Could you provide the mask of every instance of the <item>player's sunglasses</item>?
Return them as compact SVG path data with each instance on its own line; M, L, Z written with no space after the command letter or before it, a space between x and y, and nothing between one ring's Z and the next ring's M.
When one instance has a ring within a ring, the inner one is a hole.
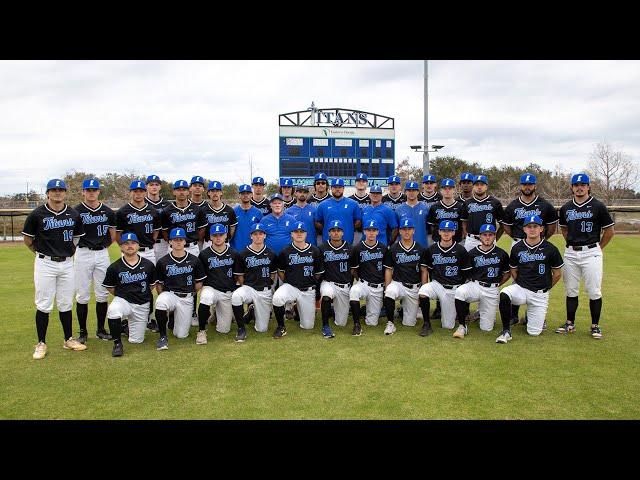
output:
M325 185L328 183L325 181L319 181L315 182L315 184Z

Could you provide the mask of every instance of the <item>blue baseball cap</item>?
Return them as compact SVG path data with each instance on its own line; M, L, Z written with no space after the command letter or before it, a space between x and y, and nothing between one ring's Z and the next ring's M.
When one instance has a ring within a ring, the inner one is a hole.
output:
M473 182L474 180L474 175L471 173L467 172L463 172L460 176L460 181L469 181Z
M124 233L121 237L120 241L120 245L128 241L133 241L137 243L139 243L138 236L134 233Z
M305 222L296 222L293 227L292 230L293 231L307 231L307 229L304 223Z
M394 175L387 178L387 184L391 184L395 183L400 184L401 182L401 180L399 176Z
M249 192L250 194L252 191L252 189L250 185L246 184L241 184L238 189L238 192L241 193Z
M296 185L295 190L298 191L309 191L309 186L303 183L300 183Z
M329 227L328 230L335 229L337 229L344 230L343 225L343 223L339 220L334 220L329 223Z
M362 226L363 230L372 229L379 230L377 222L374 220L369 220Z
M368 181L368 176L364 173L359 173L356 177L356 181L359 180L363 180Z
M439 230L450 230L454 231L457 230L457 223L450 220L444 220L440 222L438 226Z
M83 180L82 188L83 190L90 189L99 189L100 187L100 183L97 179L91 178Z
M529 216L524 218L523 226L530 225L528 224L534 223L539 225L543 225L543 222L541 218L537 215L532 215L534 216Z
M529 173L525 173L521 175L520 180L520 184L536 184L537 180L536 176L533 174Z
M456 187L455 182L454 180L449 178L444 178L446 179L442 179L440 185L442 187Z
M370 189L370 193L382 193L382 188L380 185L374 184L376 185L372 185Z
M327 177L325 173L323 173L321 172L314 175L314 185L316 181L321 180L327 181Z
M189 185L186 180L176 180L173 185L173 189L185 188L189 189Z
M340 187L344 187L345 184L344 179L340 178L335 178L331 180L331 187L336 187L334 186Z
M400 229L405 228L415 228L415 224L412 218L406 218L404 217L400 219L399 226Z
M477 183L481 182L484 183L488 185L488 179L486 175L483 175L481 174L476 176L473 182L474 184Z
M264 185L265 183L264 178L262 177L257 176L252 179L252 185L255 184Z
M250 230L250 234L254 232L262 232L266 234L266 231L263 224L259 223L257 223L253 225Z
M590 180L588 175L583 173L579 173L574 175L573 175L571 179L571 184L574 185L578 183L589 184L590 184Z
M209 230L209 235L219 234L223 234L227 233L227 227L223 224L212 224Z
M293 182L291 178L280 178L280 179L279 183L280 187L293 187Z
M436 183L436 179L435 175L428 174L423 176L422 183Z
M129 190L135 190L137 189L146 190L146 185L144 181L138 180L134 180L130 185Z
M178 227L177 228L173 228L170 232L169 237L170 241L172 239L180 239L178 238L186 239L186 233L185 229Z
M419 186L417 182L411 181L410 182L406 182L404 190L419 190Z
M272 195L269 201L269 203L271 203L276 200L284 201L283 197L281 194L277 193L273 195Z
M158 175L149 175L146 180L147 185L148 184L152 182L162 183L161 182L161 180Z
M484 224L480 227L479 232L480 234L485 233L496 233L496 227L492 224Z
M205 183L203 177L199 176L193 176L190 182L191 186L192 185L195 183L199 183L203 185L204 187Z
M208 191L213 190L222 190L222 184L218 181L212 180L211 182L210 180L208 187Z

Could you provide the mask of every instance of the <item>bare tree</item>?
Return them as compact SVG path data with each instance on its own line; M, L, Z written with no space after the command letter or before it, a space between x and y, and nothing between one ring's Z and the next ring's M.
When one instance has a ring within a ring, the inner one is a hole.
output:
M407 156L396 165L396 170L395 174L399 176L404 184L407 181L416 181L420 184L422 177L422 168L410 164L410 158Z
M540 182L543 196L554 205L561 205L571 198L572 194L570 186L570 176L568 173L564 172L560 164L557 164L554 169L551 175L546 175L542 182Z
M509 176L504 178L498 182L498 186L493 190L492 194L502 201L502 202L507 204L514 198L519 194L520 190L519 178L514 178Z
M596 145L590 155L589 168L589 172L593 180L592 186L594 193L598 196L608 205L612 205L619 200L627 195L629 190L634 191L639 178L640 170L638 163L633 160L630 155L621 150L616 151L608 142L603 142Z

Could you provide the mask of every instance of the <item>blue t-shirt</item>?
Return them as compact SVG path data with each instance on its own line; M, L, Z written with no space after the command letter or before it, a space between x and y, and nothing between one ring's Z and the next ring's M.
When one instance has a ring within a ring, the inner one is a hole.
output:
M294 217L286 213L285 213L277 219L273 214L269 214L263 217L260 222L265 228L267 234L265 242L266 246L272 250L277 256L283 248L291 243L291 232L296 221Z
M336 220L342 221L343 225L343 240L351 244L354 239L354 222L358 220L362 220L362 211L357 202L351 199L342 197L339 201L332 197L318 204L315 220L323 224L323 232L322 236L325 243L329 238L328 232L330 222Z
M370 205L366 205L362 211L363 219L363 225L367 224L370 220L375 220L378 225L379 232L376 238L378 242L388 245L389 241L388 234L390 234L393 229L398 228L398 218L395 212L391 208L384 204L381 204L376 206Z
M427 225L426 221L429 210L428 206L423 202L419 201L416 205L412 207L405 203L398 206L395 211L399 220L404 217L413 219L415 226L414 241L424 248L429 247L428 242Z
M233 208L237 218L237 224L234 236L231 240L230 244L234 250L240 252L251 243L250 232L252 226L258 223L262 218L262 213L257 207L252 206L247 210L242 209L240 204ZM209 234L207 231L205 237Z
M315 231L315 222L314 224L317 209L315 205L309 204L305 205L305 207L300 207L295 204L287 208L286 213L294 217L296 221L303 222L307 229L307 242L317 247L317 237Z

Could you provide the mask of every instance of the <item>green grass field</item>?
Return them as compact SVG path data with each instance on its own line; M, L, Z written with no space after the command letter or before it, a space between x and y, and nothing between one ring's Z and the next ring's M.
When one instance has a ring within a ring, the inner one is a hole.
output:
M576 333L566 337L552 332L564 319L564 289L561 282L552 292L547 322L550 328L539 337L529 337L521 324L513 329L514 339L507 345L494 344L500 324L491 333L480 332L477 323L472 323L464 340L453 339L450 331L436 327L433 335L424 339L418 335L419 329L399 326L396 335L383 336L384 320L377 328L365 328L362 337L351 337L351 320L346 328L333 327L337 337L326 341L320 333L319 318L314 331L303 331L292 321L287 321L288 335L279 342L250 328L247 343L234 343L235 325L229 335L220 335L209 325L209 345L195 346L195 328L188 339L178 340L169 335L170 349L161 353L155 350L157 335L149 332L143 345L125 344L125 357L111 358L112 343L95 339L95 310L90 305L88 350L80 353L62 349L62 331L57 312L51 314L47 339L49 350L46 359L37 362L30 357L37 341L34 317L33 256L22 244L0 246L0 300L2 331L0 336L2 400L0 418L7 419L640 419L640 349L637 342L640 337L640 237L618 236L605 251L604 304L601 322L604 338L598 342L589 336L588 298L581 294ZM508 239L501 239L500 246L508 248ZM560 246L561 237L556 235L553 242ZM78 333L74 311L74 336ZM119 254L112 246L112 259Z

